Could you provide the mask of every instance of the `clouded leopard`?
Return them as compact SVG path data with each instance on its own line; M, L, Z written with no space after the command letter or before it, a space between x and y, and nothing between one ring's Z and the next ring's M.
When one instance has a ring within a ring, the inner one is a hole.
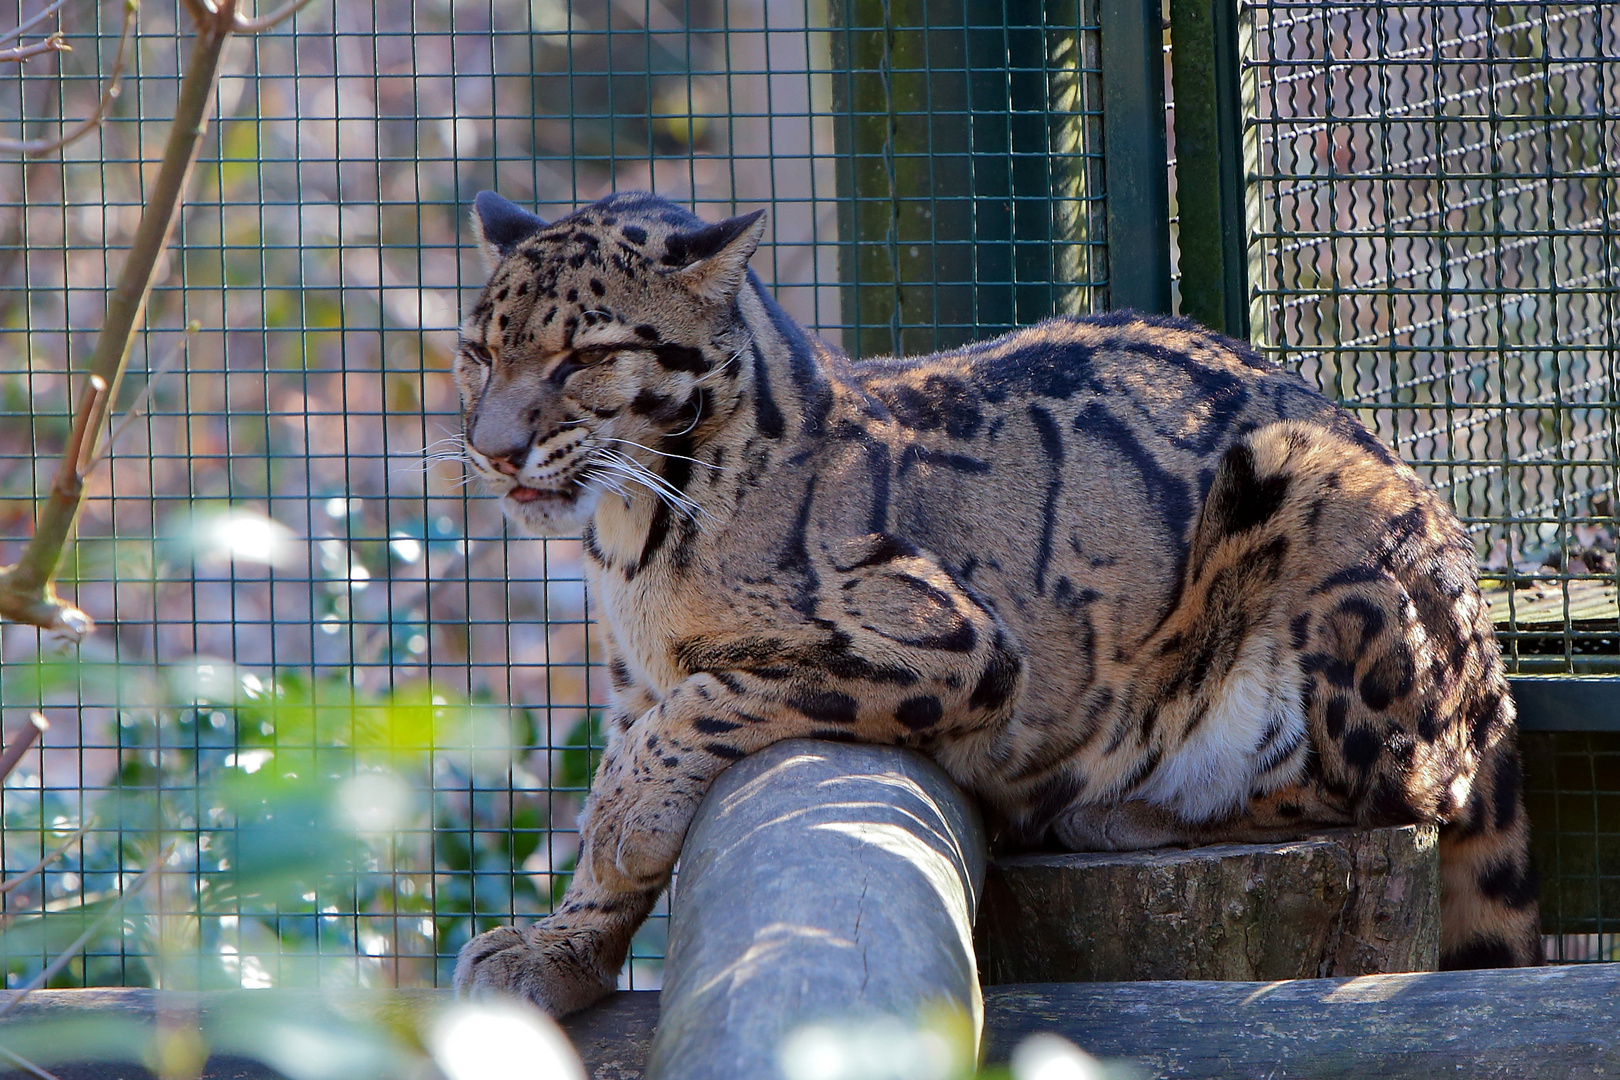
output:
M713 224L651 194L618 193L549 224L488 191L475 200L474 227L493 274L465 323L454 373L463 399L466 456L516 523L534 534L580 533L614 686L607 747L588 799L578 871L556 913L529 928L485 932L462 949L455 980L464 991L516 993L562 1015L611 990L634 931L667 883L688 824L714 777L732 762L779 739L814 737L909 745L930 756L980 801L1001 845L1113 850L1294 836L1326 826L1441 822L1443 965L1470 967L1537 963L1540 950L1513 710L1469 542L1445 504L1349 414L1245 346L1179 319L1123 313L1050 321L986 342L928 356L853 362L791 321L747 267L764 228L761 211Z

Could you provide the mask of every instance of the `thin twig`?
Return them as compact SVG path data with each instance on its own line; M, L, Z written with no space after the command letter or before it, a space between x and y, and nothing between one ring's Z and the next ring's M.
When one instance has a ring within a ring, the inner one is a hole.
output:
M21 62L32 57L46 53L61 52L71 52L72 48L65 40L61 32L56 32L41 41L0 50L0 62Z
M87 824L78 829L65 841L28 870L19 875L0 882L0 896L8 893L42 872L85 836L91 825Z
M30 714L29 723L16 734L0 754L0 782L3 782L16 767L24 755L45 730L49 728L49 723L42 713L36 711Z
M54 484L53 490L71 498L77 497L82 485L80 463L89 452L86 442L91 417L107 390L107 385L104 379L97 375L91 375L81 395L70 436L64 448Z
M187 325L184 332L186 336L155 368L149 369L148 377L136 399L114 425L110 433L100 444L98 449L80 469L81 479L88 476L109 454L123 433L143 412L157 384L174 366L177 360L186 353L189 343L189 335L201 330L201 324L194 320Z
M267 15L253 19L244 19L238 16L234 20L232 28L236 34L256 34L270 29L282 22L310 3L312 0L291 0L287 4Z
M67 0L53 0L55 1L34 15L23 21L15 28L0 35L0 45L16 40L36 26L43 22L62 8Z
M0 1007L0 1017L6 1015L29 994L43 986L69 963L115 914L120 912L125 902L139 893L146 883L165 863L176 845L171 843L128 889L124 890L105 912L90 925L66 950L47 966L33 979Z
M132 38L135 18L139 8L138 0L124 0L124 14L118 45L111 72L94 112L66 133L52 139L26 140L0 139L0 152L20 153L26 155L47 153L58 150L99 126L112 102L118 97L129 43Z
M8 1049L0 1045L0 1054L7 1058L19 1067L42 1080L61 1080L57 1076Z

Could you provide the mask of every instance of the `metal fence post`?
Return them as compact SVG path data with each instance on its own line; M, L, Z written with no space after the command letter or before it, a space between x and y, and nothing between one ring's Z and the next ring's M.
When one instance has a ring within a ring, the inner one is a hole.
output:
M1168 220L1168 189L1164 117L1162 19L1159 0L1100 0L1104 102L1104 142L1108 208L1110 307L1159 312L1171 311Z
M1087 125L1095 121L1084 82L1096 73L1088 46L1095 41L1077 0L831 0L829 11L839 206L840 263L846 348L855 356L916 353L963 344L1054 314L1091 308L1084 266L1094 227L1088 210L1100 185Z
M1210 327L1243 339L1249 336L1245 178L1237 0L1170 0L1175 121L1182 313Z

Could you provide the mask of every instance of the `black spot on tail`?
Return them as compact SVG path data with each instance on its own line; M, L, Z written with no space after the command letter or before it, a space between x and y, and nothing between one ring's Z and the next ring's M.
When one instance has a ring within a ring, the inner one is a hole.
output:
M1290 621L1290 636L1291 644L1294 649L1302 649L1308 643L1311 614L1307 612L1296 616Z
M1510 859L1504 859L1491 865L1481 874L1478 882L1481 893L1486 897L1515 910L1523 910L1536 902L1537 896L1536 876L1533 870L1522 870Z
M1326 731L1330 738L1339 738L1345 730L1348 708L1348 704L1342 696L1334 695L1328 698L1324 713L1324 720Z
M1264 477L1258 475L1252 447L1241 441L1228 451L1209 495L1206 511L1217 536L1228 536L1259 527L1273 518L1285 501L1289 490L1290 477L1280 474Z
M1503 697L1500 690L1494 688L1473 701L1467 712L1470 742L1476 750L1483 751L1490 741L1503 725L1501 716Z
M1515 755L1509 752L1502 752L1498 758L1493 779L1494 824L1499 831L1509 828L1518 816L1521 785L1522 780L1520 763Z
M1409 648L1403 644L1397 644L1388 650L1375 661L1361 679L1360 694L1365 704L1374 711L1383 711L1394 701L1404 698L1413 688L1415 677L1415 665Z
M1341 647L1359 653L1365 653L1387 624L1383 610L1364 597L1353 596L1342 602L1334 611L1333 620L1340 635ZM1350 619L1359 622L1359 634L1352 638L1348 633Z
M1352 689L1355 685L1354 667L1350 663L1340 658L1325 653L1312 653L1303 657L1301 661L1302 669L1308 674L1320 674L1330 685L1344 689Z
M1442 970L1464 970L1513 967L1519 960L1509 943L1493 935L1483 935L1474 938L1460 946L1442 953L1440 966Z

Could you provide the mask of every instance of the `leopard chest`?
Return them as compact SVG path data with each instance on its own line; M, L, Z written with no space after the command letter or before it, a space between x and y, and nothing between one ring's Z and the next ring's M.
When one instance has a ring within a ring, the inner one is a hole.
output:
M685 579L677 580L671 575L652 571L627 579L618 572L587 568L587 579L599 606L602 625L616 655L625 662L636 682L660 698L673 691L689 674L676 662L675 643L709 631L731 620L722 594Z

